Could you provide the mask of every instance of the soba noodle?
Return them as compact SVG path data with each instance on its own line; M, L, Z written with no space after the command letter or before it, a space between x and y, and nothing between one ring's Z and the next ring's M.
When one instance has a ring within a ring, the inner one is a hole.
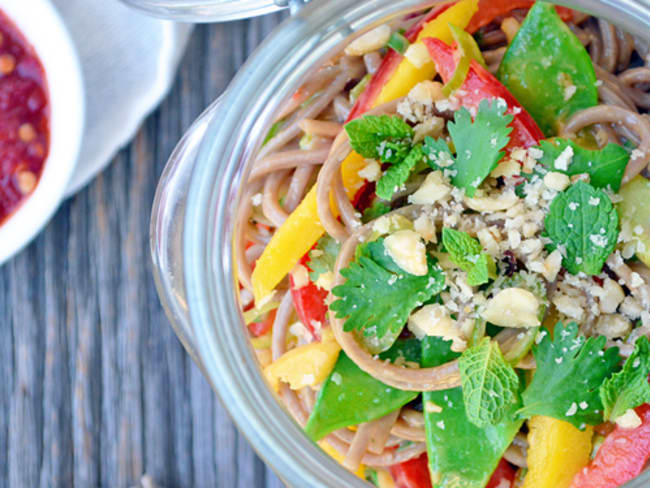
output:
M348 93L351 83L376 70L381 60L382 54L376 50L361 58L342 55L316 72L278 112L277 119L287 121L274 137L260 150L246 186L237 215L237 248L235 253L241 286L252 291L251 270L273 231L283 223L315 182L317 190L318 216L327 233L343 244L335 266L336 284L344 281L339 272L352 258L357 245L371 232L372 223L363 225L343 186L340 169L341 163L352 150L342 125L350 109ZM626 169L623 183L641 174L648 178L648 159L650 155L650 119L646 111L650 106L650 59L647 45L602 19L595 19L585 14L576 14L570 27L587 48L595 66L599 84L600 105L577 112L563 126L561 135L570 137L584 130L592 131L599 143L628 141L637 146ZM345 428L328 435L327 442L344 456L344 465L353 470L361 463L371 466L386 466L418 456L426 450L423 414L407 406L377 420L359 425L355 433ZM363 370L390 386L404 390L422 391L451 388L461 384L456 361L434 368L409 368L376 359L361 346L353 334L343 330L343 320L329 316L329 323L337 341L348 356ZM506 50L507 39L513 36L512 28L523 20L526 10L511 13L512 21L492 24L483 29L481 38L484 58L491 71L495 72ZM272 329L272 356L275 361L286 351L288 329L294 307L291 294L284 283L278 287L282 296ZM313 406L315 392L308 386L298 393L281 383L279 395L298 422L304 425ZM607 263L610 269L639 301L650 307L650 290L648 286L636 286L629 266L612 256ZM526 437L518 436L506 453L505 458L516 466L526 467ZM368 114L395 114L400 99L372 109ZM311 147L303 148L297 144L304 132L312 135ZM483 216L469 215L461 227L472 228ZM411 206L394 211L405 215L416 210ZM650 276L650 270L637 262L641 275ZM411 445L397 451L392 448L405 440ZM629 343L622 347L621 353L629 355L633 348ZM247 242L255 243L247 250Z

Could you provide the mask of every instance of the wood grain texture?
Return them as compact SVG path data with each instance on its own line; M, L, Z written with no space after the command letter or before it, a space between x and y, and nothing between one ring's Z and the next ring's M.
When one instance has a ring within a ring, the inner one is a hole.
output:
M85 189L63 204L44 232L27 249L0 268L0 422L0 487L129 487L137 485L145 472L161 487L281 488L282 484L256 456L244 438L237 432L200 372L181 348L160 306L152 279L148 245L149 216L156 184L168 156L183 132L208 104L221 93L245 58L284 16L280 14L257 19L196 27L172 92L144 124L131 144L118 153L110 167Z

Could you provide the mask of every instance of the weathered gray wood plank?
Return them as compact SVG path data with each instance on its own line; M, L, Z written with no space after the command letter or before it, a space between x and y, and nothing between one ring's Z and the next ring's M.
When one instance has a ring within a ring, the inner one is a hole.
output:
M173 90L158 110L148 118L132 143L116 156L110 168L76 196L64 203L51 223L30 247L0 268L0 422L0 487L127 487L135 485L146 472L162 487L280 488L282 484L256 456L244 438L239 435L200 372L184 352L161 309L152 280L148 246L148 223L155 186L167 157L185 129L224 88L251 51L283 16L276 15L258 19L196 28Z

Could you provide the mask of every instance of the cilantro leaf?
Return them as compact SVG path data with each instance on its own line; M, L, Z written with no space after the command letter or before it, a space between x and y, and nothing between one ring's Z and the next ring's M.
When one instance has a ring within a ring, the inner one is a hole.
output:
M646 336L641 336L636 342L634 351L627 359L621 371L615 374L600 386L600 397L604 406L604 414L605 420L613 420L621 416L629 409L650 402L650 385L647 378L650 373L650 343Z
M602 404L599 394L599 387L603 382L616 368L619 361L618 348L613 347L603 351L606 340L604 336L585 338L578 335L578 325L572 322L565 326L559 321L555 327L552 341L549 332L545 327L540 333L533 348L533 352L537 366L533 379L522 395L523 406L518 412L523 419L536 415L543 415L566 421L579 428L584 428L585 424L595 425L602 422Z
M344 324L344 331L362 330L364 335L380 339L387 334L398 335L406 323L411 312L442 290L444 286L444 272L428 257L428 273L423 276L411 275L400 268L386 253L384 245L384 238L358 246L358 258L347 267L341 270L341 274L347 279L345 283L334 288L331 293L339 298L330 305L330 309L335 312L337 318L347 318ZM392 344L383 344L384 348L388 348Z
M579 174L586 173L590 175L590 184L596 188L605 188L609 186L615 191L619 190L623 175L630 156L626 150L619 145L610 143L600 150L587 150L569 139L557 138L540 142L540 148L543 152L543 156L537 163L550 171L557 171L571 176ZM565 151L567 147L571 147L573 154L571 161L566 170L557 168L556 163L557 158Z
M554 249L561 245L566 250L563 260L563 265L570 273L575 274L581 271L591 275L599 274L607 258L614 250L618 236L618 215L608 195L603 191L595 188L585 182L579 181L555 197L550 206L549 211L545 219L545 232L552 241L550 248Z
M310 260L308 264L311 270L309 274L311 281L315 283L322 274L333 271L336 259L339 253L341 245L333 238L331 236L325 235L318 240L315 248L309 252L309 256Z
M424 144L423 149L427 157L426 160L427 164L434 170L442 170L451 166L454 164L454 159L447 143L442 139L434 139L427 135L424 140Z
M423 160L424 154L421 143L413 147L405 158L399 162L391 165L385 172L378 181L376 185L376 192L377 196L385 200L390 200L394 192L402 186L408 179L412 170L417 164Z
M391 207L388 205L380 201L373 203L374 204L363 211L362 222L367 223L384 215L391 211Z
M468 284L472 286L477 286L488 282L491 277L496 277L496 265L492 257L485 253L477 239L472 238L469 234L449 228L443 228L442 233L442 241L445 249L449 254L450 260L464 271L467 271Z
M469 421L479 427L483 427L499 423L507 412L519 401L518 393L519 379L512 366L505 361L497 343L485 337L475 346L464 351L459 360L459 368L466 413Z
M505 153L501 151L510 141L509 135L512 130L508 125L512 120L514 116L505 113L507 106L499 101L482 100L473 123L469 111L463 107L454 113L454 122L449 122L447 128L456 149L455 163L452 168L457 172L451 179L453 184L457 187L465 189L467 195L472 197L479 186L495 167Z
M385 162L398 162L405 158L410 150L413 136L413 129L402 119L398 116L390 116L386 115L374 116L369 115L351 121L344 126L348 135L351 147L358 153L366 158L378 159Z

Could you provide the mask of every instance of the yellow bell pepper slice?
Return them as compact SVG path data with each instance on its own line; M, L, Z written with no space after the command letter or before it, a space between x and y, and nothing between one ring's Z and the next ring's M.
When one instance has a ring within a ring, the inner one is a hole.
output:
M650 266L650 181L639 175L620 188L619 195L624 199L616 205L621 219L621 228L623 233L631 236L637 243L636 255L645 265Z
M528 455L528 470L522 488L569 488L575 475L589 463L592 446L593 428L589 426L582 432L570 423L545 416L534 416L528 422L529 429L528 440L529 444Z
M343 456L325 440L322 440L317 443L323 451L339 463L342 464L344 460ZM365 467L362 463L354 473L355 475L362 479L365 479Z
M331 372L338 358L340 348L330 328L323 330L323 336L321 341L303 345L290 350L284 354L264 369L264 373L274 390L278 391L280 381L288 383L291 389L297 390L307 386L312 386L323 382Z
M407 58L403 58L400 64L391 78L382 89L375 103L377 106L407 95L411 88L420 82L433 79L436 74L436 69L433 61L427 63L418 69ZM443 12L436 18L424 25L417 37L415 44L428 37L439 39L448 44L452 42L453 38L448 24L452 24L464 29L468 24L474 14L478 9L478 0L462 0Z
M258 260L252 275L253 292L256 303L262 301L294 267L324 233L324 229L319 219L316 198L316 188L312 187L300 204L290 215L282 226L276 230L271 240ZM383 88L373 106L380 105L405 95L419 82L433 78L436 74L434 62L430 62L418 69L404 58L391 78ZM449 27L450 23L463 28L467 25L477 9L478 0L461 0L423 26L417 40L427 37L438 38L448 43L453 40ZM343 161L341 170L344 185L350 199L363 184L363 179L357 174L365 165L364 158L358 154L353 152Z

